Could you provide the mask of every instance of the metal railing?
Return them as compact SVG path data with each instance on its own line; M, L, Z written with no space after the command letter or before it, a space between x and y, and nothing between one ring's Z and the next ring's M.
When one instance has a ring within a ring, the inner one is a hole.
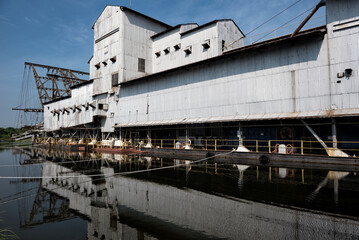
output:
M287 140L268 139L270 140L256 139L245 139L241 142L246 148L252 152L263 152L272 153L278 152L279 144L285 144L288 153L294 153L303 155L306 154L325 154L325 150L317 140L313 139ZM189 142L190 149L199 150L207 150L222 151L236 149L240 143L239 139L202 138L188 137L189 141L184 138L172 139L151 139L150 142L152 148L170 149L184 149ZM116 146L113 141L111 144L108 140L94 142L93 139L80 139L74 138L70 139L48 138L35 138L35 143L61 144L66 145L78 145L80 144L91 145L95 148L118 148L122 149L135 148L145 148L145 145L150 141L147 139L131 139L113 140L116 141L121 141L121 144ZM338 148L346 152L351 155L359 153L359 141L337 141ZM333 141L324 141L329 147L333 147Z

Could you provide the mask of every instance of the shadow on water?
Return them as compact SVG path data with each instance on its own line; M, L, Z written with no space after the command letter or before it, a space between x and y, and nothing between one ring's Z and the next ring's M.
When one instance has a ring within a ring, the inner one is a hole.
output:
M50 223L61 224L75 218L87 223L86 235L88 239L237 239L251 239L256 238L279 239L298 238L296 239L359 238L359 207L357 203L359 196L359 179L355 172L342 172L313 169L274 168L267 166L259 166L223 164L174 159L169 159L132 155L56 152L39 149L26 149L20 154L25 157L17 161L21 163L39 165L41 179L39 187L33 191L20 194L28 202L27 195L32 194L30 205L25 212L27 221L22 227L46 226Z

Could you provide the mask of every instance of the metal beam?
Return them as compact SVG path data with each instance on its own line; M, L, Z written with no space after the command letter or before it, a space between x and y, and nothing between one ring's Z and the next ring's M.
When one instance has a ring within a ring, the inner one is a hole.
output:
M63 68L61 68L53 66L38 64L29 62L25 62L25 66L31 66L44 68L51 69L61 69L66 71L70 71L74 73L76 73L82 75L89 75L89 73L87 72L85 72L74 70Z
M74 80L84 82L88 81L89 80L80 79L76 77L77 78L71 77L65 77L60 75L52 74L47 74L47 76L60 79L63 78Z
M43 112L43 109L28 108L12 108L12 110L17 110L27 112Z
M85 82L89 80L80 79L77 75L89 75L89 73L85 72L45 65L27 62L25 62L25 69L28 65L32 70L36 85L38 93L39 99L43 109L45 103L53 101L63 97L71 96L70 86L71 87ZM47 71L46 75L41 76L37 70L39 68L46 69Z
M325 0L321 0L312 11L303 21L298 27L291 35L291 37L292 37L297 34L310 19L321 7L326 5L326 1Z
M301 119L301 121L305 126L313 135L318 141L325 149L327 153L329 156L344 157L349 157L349 155L336 147L330 148L324 143L324 142L305 121Z
M328 148L328 147L322 140L314 131L305 121L301 119L301 121L305 126L312 134L317 140L325 149L326 151Z

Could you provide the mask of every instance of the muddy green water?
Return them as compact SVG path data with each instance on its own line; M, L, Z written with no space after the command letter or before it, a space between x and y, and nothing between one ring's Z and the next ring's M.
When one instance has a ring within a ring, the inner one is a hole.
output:
M53 152L39 149L13 148L1 148L0 153L0 177L10 177L0 179L0 229L7 230L6 234L15 234L21 239L254 239L359 239L359 175L355 172L343 172L314 169L271 168L264 166L210 164L203 161L195 163L183 160L157 158L134 155L94 154Z

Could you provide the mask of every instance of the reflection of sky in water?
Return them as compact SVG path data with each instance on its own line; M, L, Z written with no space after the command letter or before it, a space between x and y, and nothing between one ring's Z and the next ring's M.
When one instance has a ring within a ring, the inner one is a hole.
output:
M194 163L188 160L158 158L129 155L66 153L66 159L62 153L47 153L47 159L55 160L59 163L47 162L39 166L0 168L0 176L56 176L52 178L28 182L14 182L9 185L9 180L1 179L1 202L10 198L4 197L24 190L23 196L32 195L11 203L0 205L0 209L6 209L4 225L9 226L23 238L40 238L40 230L52 229L48 236L61 237L65 236L94 239L116 239L126 235L128 239L150 239L150 237L169 239L230 238L235 239L239 236L243 238L304 238L308 237L323 238L333 236L345 238L359 235L358 221L359 209L356 204L359 197L358 179L356 173L308 169L275 168L271 167L212 163L206 161ZM28 157L13 155L11 151L0 152L2 164L17 164ZM19 224L26 222L49 222L57 218L56 222L37 225L29 229L19 229ZM74 228L78 228L74 233L60 230L64 228ZM37 194L39 184L42 183L42 190ZM138 172L135 174L122 175L129 172ZM334 222L342 228L336 229ZM158 168L167 168L164 170L154 170ZM41 205L39 199L46 203ZM98 174L107 176L101 178ZM314 214L324 212L327 214Z

